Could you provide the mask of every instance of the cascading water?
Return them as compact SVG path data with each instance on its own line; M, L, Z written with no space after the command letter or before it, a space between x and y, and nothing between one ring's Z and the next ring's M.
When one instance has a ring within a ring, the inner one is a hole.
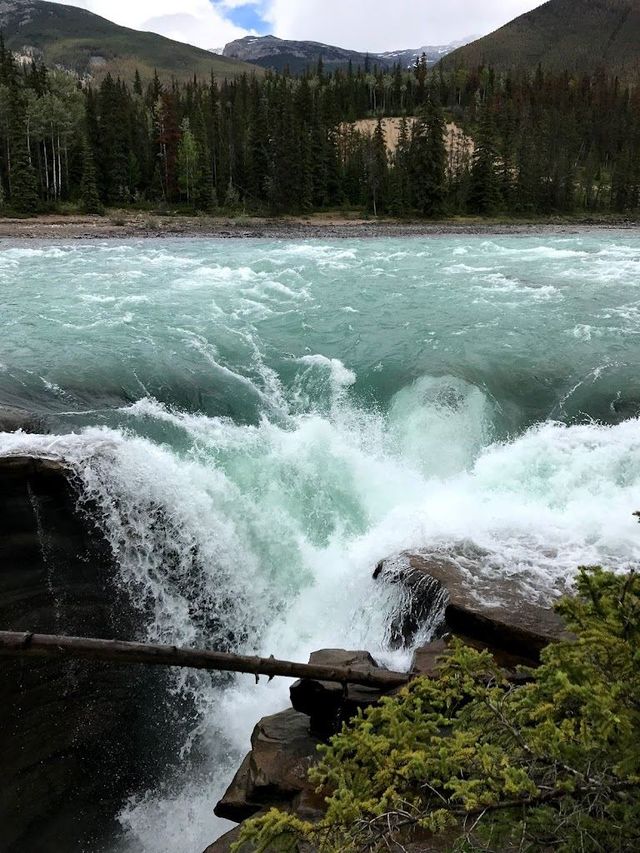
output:
M578 565L590 562L621 568L640 560L640 544L631 513L640 507L640 292L640 238L623 232L570 237L456 238L302 243L175 241L0 247L0 278L5 294L0 351L0 400L48 416L54 436L1 435L0 452L64 457L75 469L83 496L95 506L120 568L120 579L140 605L142 638L305 660L311 650L327 647L365 648L397 667L408 661L408 651L391 653L385 646L393 597L371 579L378 560L413 547L446 554L473 554L475 571L496 577L517 576L536 597L548 598L566 587ZM132 798L120 816L123 832L114 847L128 853L199 853L225 828L211 812L247 748L251 728L261 716L287 706L287 683L180 673L172 690L193 700L186 734L175 761L154 789Z

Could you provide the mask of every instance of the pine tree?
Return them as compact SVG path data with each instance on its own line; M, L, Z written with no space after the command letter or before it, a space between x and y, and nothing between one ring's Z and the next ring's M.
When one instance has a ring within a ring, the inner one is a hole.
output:
M83 148L83 166L80 193L81 206L84 213L91 214L99 214L103 212L103 207L99 195L97 185L96 171L92 153L89 144L85 141Z
M374 216L378 215L379 210L384 209L386 196L388 172L388 152L384 129L381 118L379 118L372 138L369 144L367 171L367 182L369 193L369 198Z
M18 212L28 214L34 214L39 206L39 198L37 178L26 139L25 130L25 116L24 105L15 89L12 97L10 126L11 142L11 164L10 183L11 193L10 200L12 208Z
M12 179L11 204L12 208L21 213L32 214L37 211L39 204L39 198L36 173L29 159L28 151L24 140L15 140L12 152Z
M424 216L433 216L442 214L446 190L446 164L445 125L442 110L430 97L414 125L411 146L412 189L415 206Z
M142 96L143 92L141 79L140 74L137 68L136 69L134 79L133 89L134 93L138 96Z
M410 166L410 150L409 127L407 118L403 117L400 124L397 144L393 157L393 164L390 176L389 199L389 211L394 216L405 216L410 206L411 185Z
M198 210L205 212L213 210L217 205L212 164L212 158L207 135L204 116L201 106L198 106L194 121L194 134L198 156L196 168L196 178L194 190L194 201Z
M486 215L494 214L501 204L500 179L498 168L498 161L497 140L491 99L484 104L481 115L471 173L468 204L471 212Z

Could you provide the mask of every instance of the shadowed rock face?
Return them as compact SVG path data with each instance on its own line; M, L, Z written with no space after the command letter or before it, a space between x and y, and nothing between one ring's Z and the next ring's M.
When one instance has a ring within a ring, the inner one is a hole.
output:
M0 659L0 753L2 757L3 784L0 789L0 847L4 853L72 853L86 849L98 851L127 795L156 771L146 757L164 753L159 744L150 742L148 732L154 728L147 707L161 704L162 674L81 662L57 663ZM69 473L60 463L30 459L0 459L0 629L129 639L136 636L137 614L116 583L116 570L108 546L91 522L78 511Z

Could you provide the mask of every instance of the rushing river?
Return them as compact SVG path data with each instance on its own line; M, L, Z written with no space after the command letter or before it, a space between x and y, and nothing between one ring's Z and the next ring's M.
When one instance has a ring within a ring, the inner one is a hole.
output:
M326 647L367 648L383 657L389 605L370 577L377 560L411 547L450 553L475 550L478 574L520 577L538 598L562 590L580 563L627 567L640 559L640 538L631 513L640 507L640 239L636 232L592 232L575 236L461 237L299 242L180 240L0 246L0 401L46 414L56 434L46 436L0 435L0 453L25 452L63 457L76 468L87 495L97 502L125 583L149 613L142 635L155 640L216 646L304 660L311 650ZM175 686L194 695L200 715L176 762L155 788L132 799L123 812L121 848L138 853L200 853L225 827L212 816L212 807L247 749L250 731L260 716L286 706L287 683L260 684L243 677L223 685L204 676L186 676Z

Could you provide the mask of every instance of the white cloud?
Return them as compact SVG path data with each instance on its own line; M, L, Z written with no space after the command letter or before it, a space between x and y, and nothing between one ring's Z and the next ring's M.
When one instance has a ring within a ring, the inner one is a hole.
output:
M224 0L214 6L207 0L52 0L69 5L78 6L122 25L136 29L156 32L171 38L206 48L217 48L233 40L247 35L247 31L233 24L225 15L225 11L241 5L248 5L247 0Z
M486 34L520 14L542 4L543 0L391 0L283 0L269 0L266 16L272 24L275 34L283 38L308 39L364 51L375 52L444 43L473 34Z
M232 10L251 5L260 9L272 32L282 38L309 39L360 50L374 52L442 43L474 34L488 33L520 14L540 5L544 0L262 0L128 0L53 0L87 9L125 26L157 32L175 39L208 48L217 47L248 34L247 30L235 25L228 16Z

